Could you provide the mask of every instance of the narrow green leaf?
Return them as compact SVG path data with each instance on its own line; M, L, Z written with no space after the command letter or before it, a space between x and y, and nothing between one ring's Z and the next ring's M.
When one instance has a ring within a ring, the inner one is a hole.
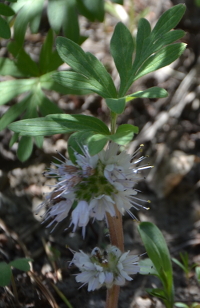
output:
M44 137L42 136L35 136L34 139L36 144L38 148L42 148L43 146Z
M13 7L14 10L19 11L16 18L14 25L14 37L18 44L22 46L23 45L25 33L28 25L35 17L36 16L38 16L38 18L41 18L42 10L44 2L44 0L36 0L38 1L32 0L28 0L24 1L18 1L19 3L14 4ZM37 22L37 23L39 27L39 22ZM37 31L36 27L34 30Z
M0 83L0 94L1 92L0 99L0 105L2 105L6 103L12 99L16 96L24 92L31 91L34 85L36 84L37 80L38 79L21 79L17 80L13 80L5 81Z
M2 3L0 3L0 15L7 16L11 16L15 14L14 10L10 7Z
M106 101L107 106L111 109L110 110L114 112L115 113L119 114L123 113L125 106L126 100L125 98L121 98L117 99L107 98Z
M151 32L151 28L150 24L146 19L142 18L141 18L138 23L138 28L136 40L136 54L134 62L134 67L135 65L137 66L141 61L142 58L143 60L143 52L145 43L144 43L146 39L150 36Z
M88 94L93 93L92 91L83 89L82 88L78 89L73 89L69 87L67 87L67 82L64 81L66 80L61 80L61 83L55 82L57 81L53 79L54 73L51 72L41 76L40 78L41 88L58 92L65 95L66 94L84 95ZM55 74L55 78L57 78L57 74Z
M0 37L4 38L5 39L9 39L11 35L10 28L8 24L5 19L3 19L0 15Z
M181 267L184 272L187 271L187 270L183 264L181 262L174 258L172 258L172 261L178 265L180 267Z
M164 89L159 87L153 87L148 89L147 89L143 91L139 91L131 94L127 96L126 97L126 102L127 102L134 98L163 98L168 96L168 92Z
M65 62L72 67L75 71L91 80L90 83L98 87L100 84L103 89L105 93L104 97L116 97L117 93L113 82L111 77L108 73L105 68L100 61L95 58L92 54L84 52L79 45L68 39L61 37L57 37L57 49L60 56L63 60Z
M33 142L32 137L24 136L23 135L19 142L17 152L17 156L19 159L19 160L23 162L27 160L30 156L32 152L33 148Z
M53 102L46 97L42 91L39 93L40 99L39 104L38 104L40 111L43 117L44 116L45 116L49 114L63 113L63 111Z
M49 0L48 3L47 11L49 22L51 26L52 29L58 34L64 21L66 12L67 10L67 1L65 0Z
M18 68L16 64L13 60L11 60L8 58L2 58L4 57L0 58L0 71L2 76L5 76L10 75L16 77L26 77L26 74L23 74Z
M119 92L123 91L124 87L128 80L132 66L132 60L134 48L134 45L132 36L130 32L123 23L118 23L116 27L115 28L113 35L111 39L110 46L111 53L113 58L121 80L120 89L121 89Z
M67 4L65 17L64 19L62 28L63 28L64 35L69 39L75 41L73 42L79 43L80 36L79 33L79 25L77 8L77 4L76 0L70 0L66 1L66 6Z
M30 97L30 95L29 95L25 97L21 102L17 103L11 107L9 109L1 118L0 121L0 131L4 129L5 128L18 117L20 116L25 109L27 104L28 104Z
M168 296L172 298L173 298L173 283L172 268L170 255L164 238L162 234L158 228L153 224L149 222L143 222L139 224L138 229L141 237L146 249L148 255L152 261L157 271L166 291L168 292Z
M12 123L7 127L17 133L18 133L22 136L46 136L50 135L66 133L70 133L74 131L73 129L69 129L65 126L64 126L57 121L57 122L49 118L38 118L34 119L31 119L23 120Z
M21 259L17 259L9 263L9 265L20 270L25 271L29 271L30 269L30 267L29 262L34 260L30 259L31 258L19 258Z
M173 28L175 28L185 13L186 7L184 4L179 4L174 6L165 12L163 14L159 19L154 28L152 32L152 37L157 38L165 33L169 31Z
M79 73L68 71L63 71L61 72L57 72L52 74L52 76L55 81L63 86L68 87L69 91L72 89L72 90L87 91L87 93L95 92L101 96L105 97L107 94L108 93L104 92L104 88L97 82L94 80L88 79Z
M14 133L10 140L9 145L9 147L12 147L15 142L17 142L19 135L18 133Z
M163 289L156 288L152 289L149 288L145 289L151 296L157 297L163 300L164 301L166 301L167 300L166 295Z
M38 76L40 75L38 64L34 61L32 59L29 54L27 54L23 47L19 45L17 41L13 41L8 45L8 49L11 54L16 58L15 63L21 73L27 77Z
M12 272L10 266L5 262L0 262L0 286L3 287L8 286L10 283Z
M174 61L182 54L186 47L186 44L182 43L177 43L175 44L169 45L161 49L160 51L153 55L148 58L141 67L138 72L132 80L132 82L151 72L161 68L170 64Z
M48 67L51 60L52 49L53 45L53 39L54 39L53 35L53 31L51 28L48 32L48 33L42 46L39 59L39 66L42 74L48 72Z
M104 18L104 1L102 0L87 0L81 1L83 0L77 0L78 8L81 14L91 21L95 21L95 19L96 19L101 22L103 22Z
M48 115L45 119L50 119L55 121L65 126L72 131L82 131L84 130L91 131L107 135L110 134L108 127L99 119L91 116L83 115L77 115L61 114L58 114L54 115Z

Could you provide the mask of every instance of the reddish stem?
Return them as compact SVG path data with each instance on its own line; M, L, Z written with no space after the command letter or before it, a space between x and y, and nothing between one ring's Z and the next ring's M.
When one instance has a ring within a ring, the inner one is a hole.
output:
M109 213L107 213L107 220L109 229L110 239L111 245L118 247L123 253L124 249L124 239L122 223L122 216L121 214L115 206L116 215L115 217L111 217ZM113 284L113 288L107 289L106 308L117 308L120 289L120 286L114 285Z

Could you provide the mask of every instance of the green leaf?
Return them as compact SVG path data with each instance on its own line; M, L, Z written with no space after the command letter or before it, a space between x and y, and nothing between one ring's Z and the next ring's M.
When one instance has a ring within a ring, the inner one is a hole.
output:
M190 307L186 304L180 302L176 302L175 305L175 307L185 308L189 308Z
M18 133L14 133L10 140L9 145L9 147L12 147L15 142L17 142L19 135Z
M21 102L17 103L11 107L9 109L1 118L0 121L0 131L4 129L5 128L18 117L22 114L21 113L25 110L27 104L28 104L30 97L30 95L29 95L25 97Z
M170 64L174 61L182 54L186 47L186 44L182 43L177 43L175 44L169 45L163 48L158 52L157 53L150 56L143 64L136 75L133 77L132 82L145 75L149 73L159 69Z
M107 136L100 134L96 134L94 135L89 138L88 139L88 146L89 152L92 156L98 154L104 147L108 141L108 136Z
M45 136L52 135L56 134L69 133L73 132L73 130L69 129L61 124L60 124L49 118L33 118L35 119L22 120L12 123L7 127L17 133L18 133L22 136Z
M70 160L74 163L76 162L76 158L74 154L75 151L81 154L84 154L82 150L83 150L83 146L88 144L88 138L94 135L94 133L92 132L83 131L85 132L80 131L82 132L76 132L70 135L69 139L68 140L68 153Z
M140 270L140 274L145 275L149 274L152 275L159 276L157 270L155 268L153 263L150 258L147 258L139 261Z
M100 95L101 96L106 96L106 93L104 92L104 88L99 84L88 79L82 75L78 73L69 71L63 71L61 72L57 72L52 74L52 76L54 80L55 81L64 87L64 86L69 88L68 89L70 92L71 90L76 92L77 90L80 91L87 91L87 94L94 92Z
M44 137L42 136L35 136L34 139L36 144L38 148L42 148L43 146Z
M43 91L38 91L39 98L39 102L38 104L40 111L43 117L49 114L63 113L63 112L55 103L50 100L44 95Z
M198 283L200 284L200 266L196 266L195 268L195 272Z
M79 33L79 25L77 8L77 4L76 0L67 0L66 3L67 4L65 17L63 23L63 31L65 36L71 40L72 40L77 43L79 43L80 36Z
M0 58L0 71L2 76L5 76L10 75L16 77L26 77L26 75L21 72L18 68L16 64L13 60L11 60L8 58L2 58L4 57Z
M67 87L67 82L66 84L65 80L61 80L61 83L60 83L55 80L54 81L54 73L51 72L41 76L40 79L41 86L42 88L55 91L65 95L66 94L84 95L92 93L91 91L83 89L82 88L78 89L75 86L75 89L73 89L69 87ZM57 78L57 74L56 72L55 75L55 79ZM58 80L59 78L58 76ZM59 73L58 75L59 76Z
M143 91L139 91L131 94L127 96L126 97L126 102L127 102L134 98L163 98L168 96L168 92L164 89L159 87L153 87L148 89L147 89Z
M150 36L151 32L151 28L150 23L146 20L147 19L141 18L138 23L138 28L136 40L136 54L134 62L134 65L139 66L137 65L141 62L141 58L143 57L143 51L145 43L145 40Z
M83 115L76 115L62 114L59 114L55 115L49 115L45 118L50 119L51 119L65 126L72 131L86 131L84 130L100 133L107 135L110 134L108 127L99 119L91 116Z
M16 65L21 72L27 76L27 77L32 76L36 77L40 75L38 64L32 60L32 59L18 43L19 42L11 42L8 47L8 49L13 55L16 59Z
M45 0L36 0L38 1L32 0L25 0L27 1L22 1L13 5L13 10L14 8L17 12L19 9L14 25L14 38L18 44L22 46L23 45L25 33L28 25L33 19L34 21L34 31L37 32L39 25L41 17L44 1ZM37 15L37 27L36 29L36 24L34 19L36 18ZM32 26L33 28L33 23Z
M48 17L51 28L58 34L64 21L67 10L67 1L65 0L49 0L47 10Z
M158 228L153 224L149 222L143 222L139 224L138 229L141 237L146 249L148 255L152 261L156 269L163 284L165 291L167 292L168 300L173 303L173 283L172 268L170 256L165 240L162 234Z
M33 141L31 137L23 136L20 140L18 146L17 153L17 157L18 157L20 161L24 162L25 161L29 158L32 152L33 148Z
M11 16L15 14L15 13L12 8L2 3L0 3L0 15L7 16Z
M2 105L6 103L12 99L16 96L24 92L31 91L37 81L37 79L23 79L19 80L13 80L5 81L0 83L0 94L1 92L0 99L0 105Z
M172 258L172 261L178 265L178 266L182 268L184 272L187 272L187 268L185 268L185 267L181 262L174 258Z
M30 259L31 258L19 258L21 259L17 259L9 263L9 265L20 270L25 271L29 271L30 269L30 267L29 262L34 260Z
M84 52L79 45L68 39L61 37L57 37L57 49L60 56L63 60L65 62L73 68L77 72L83 75L88 78L90 83L94 86L101 89L105 93L103 97L111 97L113 98L117 96L117 93L113 81L111 77L104 67L100 61L95 58L92 54Z
M111 98L107 98L106 101L107 106L111 109L110 110L117 114L119 114L123 113L125 107L126 99L124 98L113 99Z
M138 127L134 126L130 124L122 124L117 128L116 133L109 136L109 139L120 145L124 145L128 143L132 140L135 133L138 133Z
M5 39L9 39L11 35L10 28L8 24L5 19L3 19L0 15L0 37L4 38Z
M0 279L0 286L3 287L8 286L10 283L12 272L10 266L5 262L0 262L0 274L1 272Z
M77 0L78 8L81 14L91 21L95 21L95 19L96 19L101 22L103 22L104 18L104 1L102 0L87 0L81 1L83 0Z
M149 288L145 289L151 296L157 297L165 301L167 301L166 295L163 289L156 288L152 289Z
M152 37L158 38L160 36L169 31L173 28L175 28L177 24L178 24L185 12L186 8L186 6L182 4L179 4L174 6L165 12L159 19L154 28L152 32Z
M110 47L111 53L120 76L121 81L120 88L123 90L130 76L130 72L132 67L132 62L134 47L133 39L131 34L129 30L127 29L125 25L120 22L115 28L113 35L111 39ZM119 91L121 94L121 90Z

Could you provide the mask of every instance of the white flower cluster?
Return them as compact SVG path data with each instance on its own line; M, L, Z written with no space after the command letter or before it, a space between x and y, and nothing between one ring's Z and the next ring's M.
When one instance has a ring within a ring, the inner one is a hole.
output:
M128 275L132 275L140 272L140 267L138 263L139 259L138 255L131 255L129 251L123 254L117 247L109 245L107 249L102 251L98 247L94 248L90 255L86 254L82 251L75 253L73 259L70 264L73 264L77 266L82 273L76 274L76 281L82 283L82 286L88 283L88 291L92 291L99 288L103 286L110 288L114 285L118 285L121 286L125 284L126 280L131 282L132 278Z
M53 163L51 168L44 174L48 177L55 177L57 181L52 192L48 195L43 203L39 206L38 211L42 208L46 209L44 216L44 221L51 219L49 226L55 222L58 223L68 216L71 212L71 222L70 226L73 225L73 232L78 227L82 227L83 238L85 235L85 229L90 218L102 220L106 217L106 213L109 213L112 217L116 215L115 204L120 213L128 212L133 219L135 217L130 210L131 207L137 208L141 207L149 209L139 204L138 200L143 201L136 197L138 192L134 187L139 178L138 170L150 168L148 165L139 167L135 166L142 161L145 157L141 156L138 160L134 160L139 150L135 152L133 156L129 155L124 151L119 153L119 146L111 142L107 150L102 150L98 155L90 156L88 149L85 145L82 150L84 154L75 153L76 161L75 165L69 160L62 156L63 160L60 160L58 164Z

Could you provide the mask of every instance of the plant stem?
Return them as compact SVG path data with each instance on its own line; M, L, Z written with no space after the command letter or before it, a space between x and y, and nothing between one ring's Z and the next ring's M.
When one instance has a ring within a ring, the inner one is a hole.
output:
M111 112L111 134L114 134L116 131L116 126L117 114L113 112Z
M118 210L116 206L115 207L116 215L115 217L111 217L109 213L107 213L107 220L109 229L110 239L111 245L117 246L123 253L124 249L124 238L122 224L122 216L120 212ZM107 288L106 308L117 308L119 295L120 290L120 286L114 285L112 288L108 289Z

